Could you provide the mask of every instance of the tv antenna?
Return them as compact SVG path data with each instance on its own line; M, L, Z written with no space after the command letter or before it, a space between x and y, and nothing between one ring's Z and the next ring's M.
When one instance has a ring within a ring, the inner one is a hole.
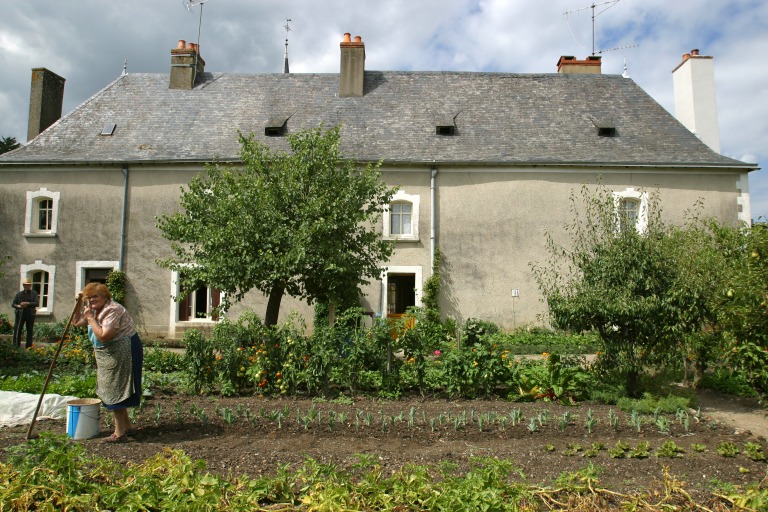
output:
M568 15L588 9L591 9L592 39L592 50L591 54L593 57L596 53L600 53L638 46L637 44L603 50L595 50L595 18L613 7L622 0L611 0L600 3L592 3L590 6L579 9L564 12L564 15L568 23ZM604 6L608 6L596 13L595 9ZM576 37L573 35L573 31L571 29L571 33L577 43ZM570 23L569 25L569 31L570 29Z
M182 0L182 2L185 7L190 13L193 12L194 7L198 5L200 6L200 10L198 26L197 45L199 54L199 48L201 28L202 23L203 9L204 4L209 0Z
M293 20L289 19L286 19L286 23L283 27L286 32L285 46L284 61L284 73L289 73L288 54L288 32L291 31L289 24Z

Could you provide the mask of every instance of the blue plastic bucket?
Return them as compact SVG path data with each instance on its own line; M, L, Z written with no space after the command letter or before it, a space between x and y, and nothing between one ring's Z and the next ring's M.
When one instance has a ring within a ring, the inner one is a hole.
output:
M86 439L94 437L99 434L99 424L101 401L97 399L79 399L66 402L67 412L67 420L66 425L67 435L73 439Z

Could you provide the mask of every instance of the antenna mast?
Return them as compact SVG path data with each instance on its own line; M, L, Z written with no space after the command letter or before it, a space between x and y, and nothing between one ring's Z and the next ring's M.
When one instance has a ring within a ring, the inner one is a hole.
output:
M288 52L288 32L291 31L289 24L291 21L291 19L286 19L286 23L283 27L286 32L285 46L284 61L284 68L283 73L289 73Z
M593 3L588 7L583 8L570 11L566 11L564 14L567 19L568 14L574 13L588 9L591 9L592 37L592 51L591 55L593 56L597 53L595 49L595 18L617 4L620 0L612 0L597 4ZM609 6L596 14L594 9L603 5L607 5Z

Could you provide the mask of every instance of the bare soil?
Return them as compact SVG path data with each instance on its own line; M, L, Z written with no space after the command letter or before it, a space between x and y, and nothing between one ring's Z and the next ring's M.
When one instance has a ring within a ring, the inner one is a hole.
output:
M740 399L708 391L701 393L701 418L691 409L688 429L672 415L667 415L670 425L669 433L662 433L652 417L645 417L640 432L630 423L630 414L604 404L582 403L571 407L552 403L516 403L493 400L447 400L415 398L393 401L357 397L352 403L289 398L238 397L234 398L171 395L154 397L146 401L134 420L138 430L126 444L106 444L99 438L80 441L91 453L129 463L140 463L166 448L181 449L194 459L204 459L209 471L223 476L270 475L285 464L299 465L307 458L349 469L359 461L358 453L374 457L388 475L407 464L436 465L449 461L465 471L472 456L513 460L530 483L549 485L563 472L580 471L590 463L602 469L599 486L621 492L641 491L658 486L665 467L702 500L709 498L715 481L744 485L765 480L768 466L741 453L731 458L717 453L722 442L733 442L742 450L746 442L759 443L764 453L768 452L768 418L754 400ZM619 441L635 449L642 441L651 444L648 458L614 458L608 453ZM27 427L0 429L0 449L23 442ZM672 441L684 451L676 458L656 456L656 451L667 441ZM38 422L34 431L65 432L65 420ZM521 421L513 426L509 415L520 409ZM589 410L596 422L590 434L586 426ZM616 429L609 424L610 409L619 417ZM102 437L111 431L101 414ZM567 426L560 424L565 412L572 416ZM705 451L695 451L693 444L704 445ZM588 451L595 446L603 446L592 454ZM278 412L285 414L281 422L277 421ZM314 409L316 417L306 424Z

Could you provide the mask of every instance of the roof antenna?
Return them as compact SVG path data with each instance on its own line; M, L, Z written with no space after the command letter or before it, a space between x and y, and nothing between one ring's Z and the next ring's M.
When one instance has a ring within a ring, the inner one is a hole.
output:
M288 32L291 30L289 24L293 20L289 19L286 19L286 23L283 27L286 32L285 46L284 61L284 68L283 73L288 74L289 72L288 49Z
M593 56L597 53L638 46L637 44L617 48L596 50L595 45L595 18L609 9L615 6L615 5L622 0L612 0L601 3L592 3L590 6L579 9L564 12L567 22L568 18L568 15L577 12L582 11L587 9L591 9L592 39L592 51L591 55ZM596 7L604 6L605 5L609 5L602 10L596 13L595 12ZM572 36L576 39L571 29ZM577 45L578 41L576 41ZM569 28L570 30L570 23Z
M125 76L127 73L127 57L124 62L124 65L122 71L121 76Z
M195 74L197 74L198 62L198 57L200 53L200 45L199 47L203 12L203 4L209 0L183 0L183 4L190 13L196 5L200 5L200 12L198 25L197 46L197 51L195 55Z
M626 58L624 58L624 69L622 75L622 77L626 78L630 78L626 61Z

